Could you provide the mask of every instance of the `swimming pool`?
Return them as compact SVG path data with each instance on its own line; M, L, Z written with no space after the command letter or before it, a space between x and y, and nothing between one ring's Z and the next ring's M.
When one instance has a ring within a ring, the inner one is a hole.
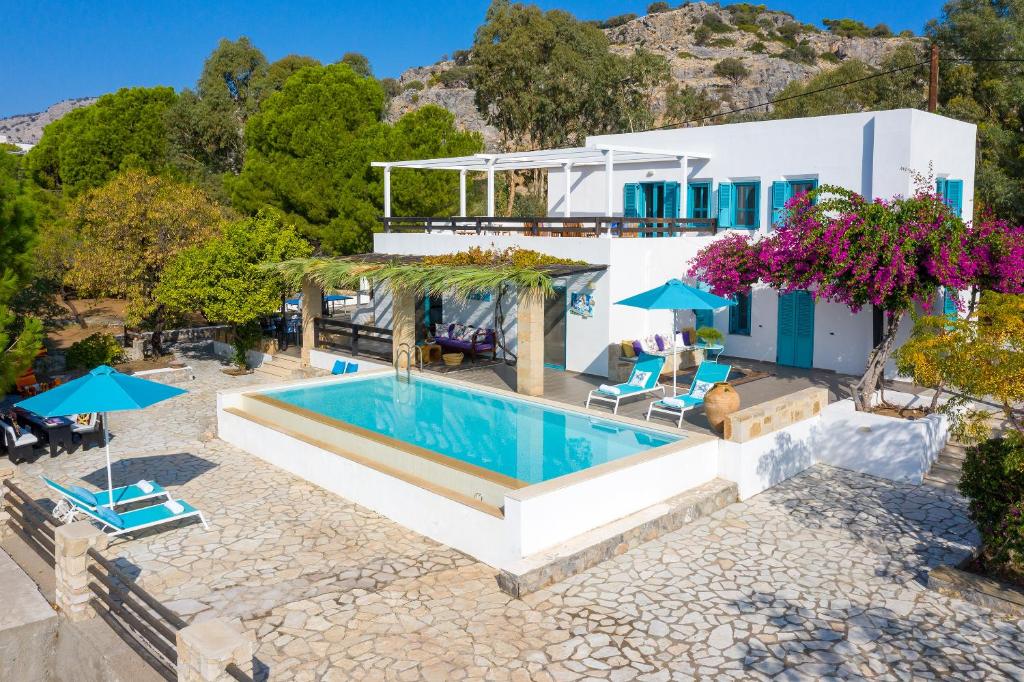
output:
M522 400L418 376L407 381L391 373L359 379L266 392L265 397L307 411L528 484L539 483L679 441L682 437L559 408L535 401Z

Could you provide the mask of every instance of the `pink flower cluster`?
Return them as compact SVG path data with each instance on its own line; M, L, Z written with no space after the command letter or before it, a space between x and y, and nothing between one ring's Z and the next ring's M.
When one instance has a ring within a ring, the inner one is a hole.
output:
M817 298L847 304L854 312L869 304L893 312L909 310L914 302L928 303L941 285L960 290L974 285L1007 293L1024 293L1024 227L1011 227L1003 221L987 220L969 228L939 197L928 193L869 202L860 195L838 187L824 186L789 200L785 222L768 236L755 242L745 235L731 234L700 251L687 274L708 284L714 293L725 296L744 290L759 280L784 291L799 289L812 291Z

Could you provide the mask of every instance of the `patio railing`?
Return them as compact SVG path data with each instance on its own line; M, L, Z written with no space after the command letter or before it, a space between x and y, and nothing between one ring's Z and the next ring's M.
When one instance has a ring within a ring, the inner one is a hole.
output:
M717 220L713 218L649 218L596 216L584 217L541 216L537 217L457 217L443 218L421 217L381 217L385 233L400 232L452 232L459 234L505 233L529 236L579 237L595 237L603 235L624 238L672 237L690 233L717 233Z
M393 337L393 330L320 317L314 318L314 347L345 351L354 356L364 355L391 360Z
M54 529L62 523L26 493L10 479L4 479L2 487L7 490L0 490L4 497L4 506L11 517L6 521L9 528L43 559L52 568L55 564L55 540Z

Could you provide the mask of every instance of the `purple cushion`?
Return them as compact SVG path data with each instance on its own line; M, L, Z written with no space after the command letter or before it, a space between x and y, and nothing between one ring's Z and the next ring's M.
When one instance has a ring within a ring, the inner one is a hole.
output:
M665 344L663 339L660 335L656 334L655 339L656 344L659 351L665 351Z
M690 332L688 331L684 331L683 333L683 337L684 345L689 346L691 345Z
M637 340L632 341L632 347L636 356L638 357L643 353L643 349L641 343Z

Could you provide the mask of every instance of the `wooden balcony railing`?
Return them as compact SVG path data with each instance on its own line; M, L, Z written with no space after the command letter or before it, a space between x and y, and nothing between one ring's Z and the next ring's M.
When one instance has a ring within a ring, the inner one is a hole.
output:
M459 234L503 233L530 236L575 237L596 237L602 235L617 237L671 237L689 233L717 233L717 220L713 218L649 218L596 216L585 217L542 216L538 217L459 217L443 218L421 217L387 217L381 218L385 232L452 232Z

